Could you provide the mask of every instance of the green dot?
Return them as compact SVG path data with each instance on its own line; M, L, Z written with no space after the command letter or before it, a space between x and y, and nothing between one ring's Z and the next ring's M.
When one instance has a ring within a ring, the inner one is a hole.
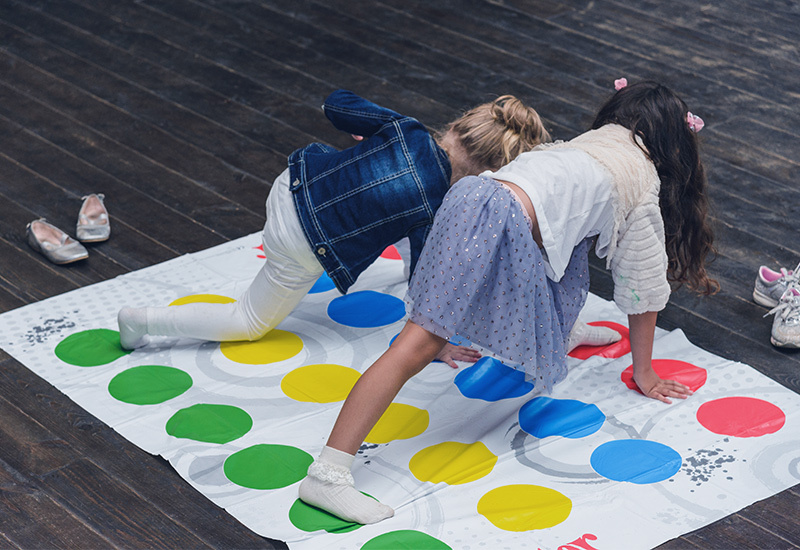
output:
M168 420L166 427L167 433L175 437L205 442L223 444L237 439L245 434L251 429L253 422L249 414L240 408L228 405L198 404L178 411Z
M144 365L131 368L116 375L110 382L108 386L108 391L115 399L129 404L144 405L159 404L180 395L189 389L193 383L191 376L187 373L177 368L155 365Z
M57 357L68 364L84 367L91 367L108 364L131 352L120 347L119 332L108 329L93 329L72 334L67 337L58 344L54 351Z
M224 472L227 478L238 485L254 489L273 489L286 487L304 478L313 459L308 453L295 447L280 445L258 444L234 453L225 460L224 467Z
M292 524L299 529L308 532L312 532L320 530L324 530L329 533L345 533L353 531L361 527L361 524L345 521L327 512L309 505L298 499L294 502L289 511L289 518Z
M361 550L452 550L450 546L439 540L423 532L412 530L399 530L382 534L366 542L361 548Z

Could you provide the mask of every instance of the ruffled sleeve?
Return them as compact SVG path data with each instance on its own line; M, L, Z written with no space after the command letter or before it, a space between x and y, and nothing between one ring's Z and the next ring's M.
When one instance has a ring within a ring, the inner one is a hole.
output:
M619 228L616 252L609 261L614 284L614 302L625 314L636 314L662 310L667 304L671 291L667 278L668 260L665 247L664 227L656 196L656 201L648 201L632 210Z

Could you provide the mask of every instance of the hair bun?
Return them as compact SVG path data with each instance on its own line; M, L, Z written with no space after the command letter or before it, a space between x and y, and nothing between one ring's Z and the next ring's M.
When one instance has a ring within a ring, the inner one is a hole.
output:
M465 113L460 119L451 124L450 128L455 134L473 161L486 169L497 169L517 156L517 155L551 139L536 111L512 95L503 95L488 103L482 104Z
M509 130L516 134L524 134L527 136L539 136L543 130L543 125L536 111L528 107L521 101L514 96L510 95L504 95L497 98L493 103L492 117L499 123L502 124Z

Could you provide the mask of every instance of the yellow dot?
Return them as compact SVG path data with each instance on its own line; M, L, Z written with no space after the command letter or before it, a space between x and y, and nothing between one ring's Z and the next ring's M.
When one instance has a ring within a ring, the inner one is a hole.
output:
M414 455L410 461L409 468L414 475L421 481L428 481L434 483L443 482L452 485L462 484L477 480L489 474L492 470L498 459L481 441L471 444L448 441L423 449Z
M483 496L478 503L478 512L500 529L516 532L550 528L564 521L569 517L572 506L572 501L559 492L545 487L530 485L509 485L494 489Z
M391 403L383 415L366 437L366 443L381 444L400 439L408 439L421 434L427 429L429 422L429 415L427 411L410 405Z
M252 342L247 341L237 342L225 342L220 344L220 349L224 356L235 362L252 365L270 363L286 360L298 354L303 348L303 341L296 335L286 331L273 329L262 338Z
M224 296L212 294L195 294L176 299L168 305L172 306L181 305L192 303L222 303L220 304L235 302L235 299Z
M336 364L315 364L297 368L290 372L282 379L281 386L282 391L291 399L304 402L327 403L344 400L361 374L357 370Z

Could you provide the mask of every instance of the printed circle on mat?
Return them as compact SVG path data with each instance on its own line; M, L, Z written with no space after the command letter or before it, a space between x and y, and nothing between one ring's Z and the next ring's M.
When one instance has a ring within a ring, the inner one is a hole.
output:
M398 530L379 535L369 540L362 546L360 550L451 550L451 547L443 542L425 533L414 530Z
M169 306L185 305L191 303L218 303L222 304L235 302L236 300L232 298L224 296L212 294L196 294L179 298L171 302Z
M599 475L614 481L624 481L636 484L646 484L657 483L668 479L680 470L682 463L682 458L674 449L658 442L646 440L628 439L607 442L599 446L591 455L590 462L592 467Z
M669 359L653 359L652 364L653 368L660 377L664 379L673 379L687 386L694 392L700 388L706 383L707 377L707 371L690 363L684 361ZM621 379L628 388L641 393L633 378L633 368L631 364L621 374Z
M249 414L240 408L228 405L208 404L198 404L179 410L169 419L166 425L166 430L168 434L178 438L187 439L204 442L221 444L230 442L243 436L251 429L253 422Z
M597 356L605 358L618 358L631 352L630 344L629 329L621 324L609 321L598 321L587 323L589 325L610 328L620 333L622 337L619 341L611 344L598 346L579 346L570 352L568 356L583 360L587 359L592 356Z
M490 474L498 459L483 443L479 441L471 444L447 441L423 449L415 454L409 462L409 469L416 478L424 482L438 483L442 482L451 485L457 485L471 482Z
M325 292L336 288L334 283L330 277L324 272L317 280L309 291L309 294L313 294Z
M534 388L534 384L525 380L524 372L507 366L495 358L483 357L473 365L460 371L453 382L465 397L491 402L518 397L526 394Z
M533 399L521 407L519 413L520 428L531 435L541 439L550 436L561 436L566 438L575 439L588 436L598 431L605 421L606 417L596 405L584 403L576 400L556 399L541 396Z
M312 532L320 530L324 530L329 533L344 533L351 532L363 526L357 523L345 521L325 511L309 505L298 499L291 506L288 514L290 522L298 529L308 532Z
M759 437L777 432L784 426L786 418L783 410L771 403L760 399L749 397L727 397L710 401L701 405L696 414L698 422L710 431L717 434L738 437Z
M568 518L572 509L572 501L560 492L541 486L520 484L499 487L488 492L479 500L477 508L478 512L489 520L492 524L501 529L515 532L544 529L552 527L561 523Z
M270 363L282 361L295 356L303 350L303 342L301 338L293 333L277 329L273 329L260 339L252 342L246 341L226 342L220 343L220 350L224 356L234 362L253 365Z
M64 362L75 366L86 367L93 367L107 364L132 352L125 350L120 345L119 332L108 329L92 329L72 334L57 344L54 350L55 355Z
M405 306L402 300L391 295L369 290L352 293L336 298L329 303L327 311L329 318L343 325L359 328L373 328L388 325L402 319L405 315Z
M401 260L402 258L397 249L394 245L391 245L385 248L380 257L386 259L397 260Z
M156 365L142 365L125 370L113 377L108 386L108 390L112 397L126 403L138 405L146 405L162 403L184 393L192 386L193 380L189 374L178 368Z
M397 403L391 403L387 409L366 437L365 441L374 444L382 444L395 440L412 438L424 432L429 424L429 415L428 411L409 405Z
M341 401L345 399L361 375L358 371L349 367L333 364L315 364L301 367L293 370L285 375L281 382L281 389L288 398L303 402L326 403Z
M226 477L235 484L252 489L264 490L282 488L294 484L306 476L308 468L313 461L312 456L303 450L291 446L272 444L258 444L238 451L231 455L225 460L223 468Z

